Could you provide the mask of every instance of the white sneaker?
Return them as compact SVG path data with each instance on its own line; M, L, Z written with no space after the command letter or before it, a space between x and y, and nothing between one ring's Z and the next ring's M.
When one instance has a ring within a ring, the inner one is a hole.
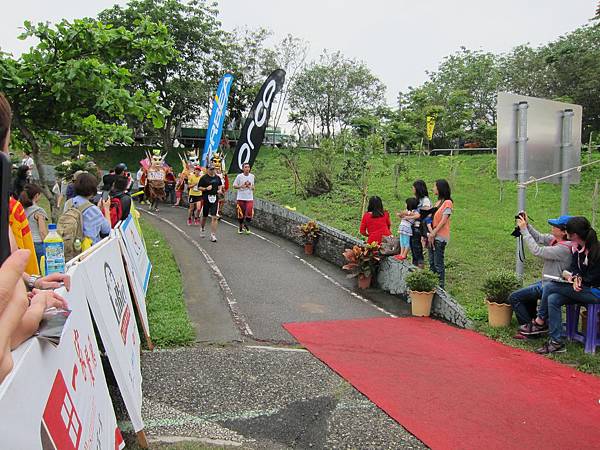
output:
M204 238L206 235L206 233L204 229L201 229L200 232L200 237Z
M217 242L217 239L215 235L213 234L211 234L210 239L211 242Z

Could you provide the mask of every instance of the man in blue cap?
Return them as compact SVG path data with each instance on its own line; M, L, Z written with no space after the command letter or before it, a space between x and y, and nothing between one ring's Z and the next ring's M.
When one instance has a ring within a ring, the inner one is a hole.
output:
M520 339L542 335L548 333L548 326L546 322L548 311L547 305L541 304L536 314L537 301L541 298L543 285L549 281L562 279L562 273L570 267L572 256L572 243L567 239L566 228L567 223L571 216L561 216L555 219L549 219L548 223L551 227L550 234L542 234L531 225L525 212L521 212L518 216L517 221L523 240L533 255L543 259L542 280L514 292L508 297L520 325L519 330L515 338Z

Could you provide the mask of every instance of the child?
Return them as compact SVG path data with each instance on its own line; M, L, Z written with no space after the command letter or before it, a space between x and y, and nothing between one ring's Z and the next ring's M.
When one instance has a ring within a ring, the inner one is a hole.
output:
M407 258L408 252L410 248L410 238L412 235L412 226L414 222L414 219L402 218L399 228L400 252L398 259L403 260ZM416 198L406 198L406 214L412 214L417 213L418 201Z

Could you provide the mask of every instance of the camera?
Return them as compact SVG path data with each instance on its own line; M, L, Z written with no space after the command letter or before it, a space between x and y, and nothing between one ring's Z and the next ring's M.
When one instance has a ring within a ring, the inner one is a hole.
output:
M519 227L517 224L511 234L511 236L517 238L521 236L521 232ZM518 214L514 216L515 220L522 219L524 220L525 218L526 217L524 212L519 212Z

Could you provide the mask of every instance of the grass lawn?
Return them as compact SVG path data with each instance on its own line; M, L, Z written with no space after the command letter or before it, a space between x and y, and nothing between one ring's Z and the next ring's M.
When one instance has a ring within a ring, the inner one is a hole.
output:
M517 192L515 182L500 183L496 178L495 155L477 155L455 156L453 160L445 156L428 157L387 155L386 165L380 160L374 161L368 195L379 195L393 217L393 231L396 232L399 222L393 213L405 208L404 200L412 194L412 182L419 178L425 179L430 189L436 179L445 178L450 181L455 208L452 218L451 240L446 251L446 288L464 307L469 317L474 320L478 329L494 338L513 344L513 330L496 331L486 327L487 313L481 288L486 275L498 268L515 268L515 240L510 234L514 227ZM281 163L278 150L263 149L253 170L256 175L256 196L284 205L296 207L298 212L337 228L357 237L361 214L360 194L357 188L336 178L333 191L319 197L305 198L295 193L292 175ZM545 233L549 229L546 220L560 214L560 185L541 184L529 186L527 193L527 210L534 226ZM583 215L591 219L594 182L600 179L600 164L582 170L582 183L571 188L570 214ZM584 355L581 344L572 344L567 355L559 356L562 361L575 364L582 370L600 373L600 362L598 357ZM541 278L541 261L530 255L526 248L525 280L527 284ZM406 164L407 170L399 177L398 192L394 192L393 165L400 160ZM304 176L311 168L311 150L301 152L300 161ZM530 349L541 343L515 344Z
M146 300L151 337L154 344L159 347L174 347L188 345L194 342L195 334L187 312L185 304L181 274L170 247L161 232L149 225L141 218L140 221L150 260L153 264L152 273Z

